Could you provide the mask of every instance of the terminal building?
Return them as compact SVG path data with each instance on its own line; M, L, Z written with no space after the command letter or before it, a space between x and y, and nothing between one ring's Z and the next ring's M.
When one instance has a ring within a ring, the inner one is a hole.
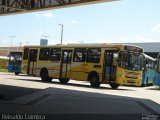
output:
M48 45L48 40L46 39L40 39L40 45Z
M144 53L154 58L157 58L157 56L160 51L160 42L148 42L146 43L120 43L123 44L135 45L141 47L144 49ZM22 51L22 47L10 47L12 48L8 47L0 47L0 56L7 56L9 52L10 51L14 51L19 50L17 51ZM47 45L48 44L48 40L46 39L41 39L40 44L41 45Z
M128 44L135 45L143 48L144 49L144 53L154 58L157 58L158 53L159 55L160 49L160 42L147 42L145 43L125 43Z
M3 57L8 56L9 52L12 51L22 51L22 47L0 47L0 56L5 56Z

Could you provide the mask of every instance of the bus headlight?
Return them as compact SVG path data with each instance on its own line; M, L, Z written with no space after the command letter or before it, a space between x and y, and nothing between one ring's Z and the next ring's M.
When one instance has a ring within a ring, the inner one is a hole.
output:
M119 78L120 77L124 78L125 76L123 74L119 74Z

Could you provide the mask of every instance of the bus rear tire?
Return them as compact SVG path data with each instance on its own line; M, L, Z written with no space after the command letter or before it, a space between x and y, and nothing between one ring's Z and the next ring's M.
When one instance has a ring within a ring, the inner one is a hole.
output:
M112 88L113 89L117 89L120 85L115 83L110 83L110 85Z
M69 82L70 79L68 78L59 78L60 83L64 84Z
M15 75L19 75L19 72L15 72Z
M91 74L90 76L89 74L89 79L91 86L91 87L95 87L96 88L100 86L99 77L97 74Z
M51 82L53 80L51 79L53 78L49 77L48 72L48 70L44 68L40 71L40 76L42 80L43 81L47 82Z

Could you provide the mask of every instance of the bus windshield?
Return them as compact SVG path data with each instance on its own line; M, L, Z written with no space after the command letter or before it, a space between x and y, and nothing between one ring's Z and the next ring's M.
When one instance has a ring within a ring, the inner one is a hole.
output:
M9 58L9 64L20 64L21 62L22 53L10 53Z
M142 60L143 60L138 53L134 53L123 51L125 52L120 52L119 59L119 66L125 69L138 71L141 70L142 70Z

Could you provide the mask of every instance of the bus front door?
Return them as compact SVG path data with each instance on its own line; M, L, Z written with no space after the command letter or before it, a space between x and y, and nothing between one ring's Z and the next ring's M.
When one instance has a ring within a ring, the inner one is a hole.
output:
M104 76L105 80L110 81L115 81L116 79L116 62L114 58L116 56L117 52L115 51L105 51L105 65L104 70L105 68L104 73L105 71Z
M70 78L71 68L72 53L72 50L62 50L61 66L60 69L60 78Z
M29 52L28 65L27 74L30 75L35 75L36 70L35 72L36 65L37 57L38 50L36 49L30 49Z

